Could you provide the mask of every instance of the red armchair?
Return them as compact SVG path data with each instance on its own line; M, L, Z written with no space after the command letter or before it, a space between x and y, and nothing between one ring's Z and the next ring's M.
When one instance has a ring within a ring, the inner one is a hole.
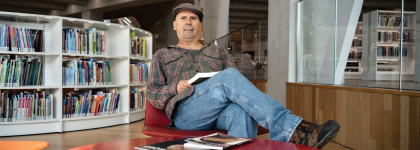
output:
M224 133L226 134L228 132L221 130L182 130L174 128L168 128L167 126L170 122L169 118L168 118L164 112L157 109L146 100L146 104L145 119L144 126L142 130L142 133L153 137L174 137L178 138L189 137L195 137L202 136L210 134L217 132ZM258 126L258 135L268 133L268 130L263 128L260 126Z

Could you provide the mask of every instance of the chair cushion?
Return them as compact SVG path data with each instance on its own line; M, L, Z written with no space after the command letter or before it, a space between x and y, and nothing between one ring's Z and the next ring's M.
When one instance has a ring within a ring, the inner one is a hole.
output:
M169 128L167 127L170 122L169 118L168 118L164 112L155 108L149 101L150 100L146 100L145 122L142 131L143 134L155 137L177 137L181 138L186 137L195 137L202 136L210 134L217 132L224 133L226 134L228 132L221 130L182 130L174 128ZM262 126L258 125L258 135L268 133L268 130L263 128Z
M163 111L157 109L150 103L148 99L146 101L145 119L145 126L150 126L148 125L155 126L153 125L162 126L167 126L170 122L169 118L166 115Z

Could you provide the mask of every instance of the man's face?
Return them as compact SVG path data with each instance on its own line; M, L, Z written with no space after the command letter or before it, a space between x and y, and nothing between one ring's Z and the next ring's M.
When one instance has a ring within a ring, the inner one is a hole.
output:
M197 14L190 10L184 10L186 9L179 11L173 23L174 30L176 30L177 34L178 37L180 41L194 41L194 40L198 41L199 35L202 29L202 23L201 23Z

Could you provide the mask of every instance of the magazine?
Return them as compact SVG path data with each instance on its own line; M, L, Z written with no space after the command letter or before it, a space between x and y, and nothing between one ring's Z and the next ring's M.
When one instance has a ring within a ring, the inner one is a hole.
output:
M188 80L188 82L190 85L194 85L199 83L217 74L218 73L220 72L207 72L205 73L197 73L195 76Z
M143 146L139 146L135 147L135 149L142 150L204 150L206 149L192 148L186 148L184 147L184 143L186 143L186 139L188 138L181 138L183 139L179 139L162 142L148 145Z
M186 143L184 145L185 148L189 148L208 149L218 149L222 150L223 149L227 149L241 145L252 142L253 141L252 139L240 138L227 135L220 133L215 133L213 134L201 137L194 138L190 138L186 139Z

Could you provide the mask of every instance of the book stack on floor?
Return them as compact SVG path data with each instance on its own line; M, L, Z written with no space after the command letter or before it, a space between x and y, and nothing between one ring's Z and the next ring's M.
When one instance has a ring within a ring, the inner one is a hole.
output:
M145 150L178 149L191 150L195 150L220 149L220 150L224 149L228 149L242 145L253 141L252 139L240 138L227 135L220 133L215 133L213 134L212 134L200 137L192 138L185 138L168 141L139 147L135 147L135 149Z

